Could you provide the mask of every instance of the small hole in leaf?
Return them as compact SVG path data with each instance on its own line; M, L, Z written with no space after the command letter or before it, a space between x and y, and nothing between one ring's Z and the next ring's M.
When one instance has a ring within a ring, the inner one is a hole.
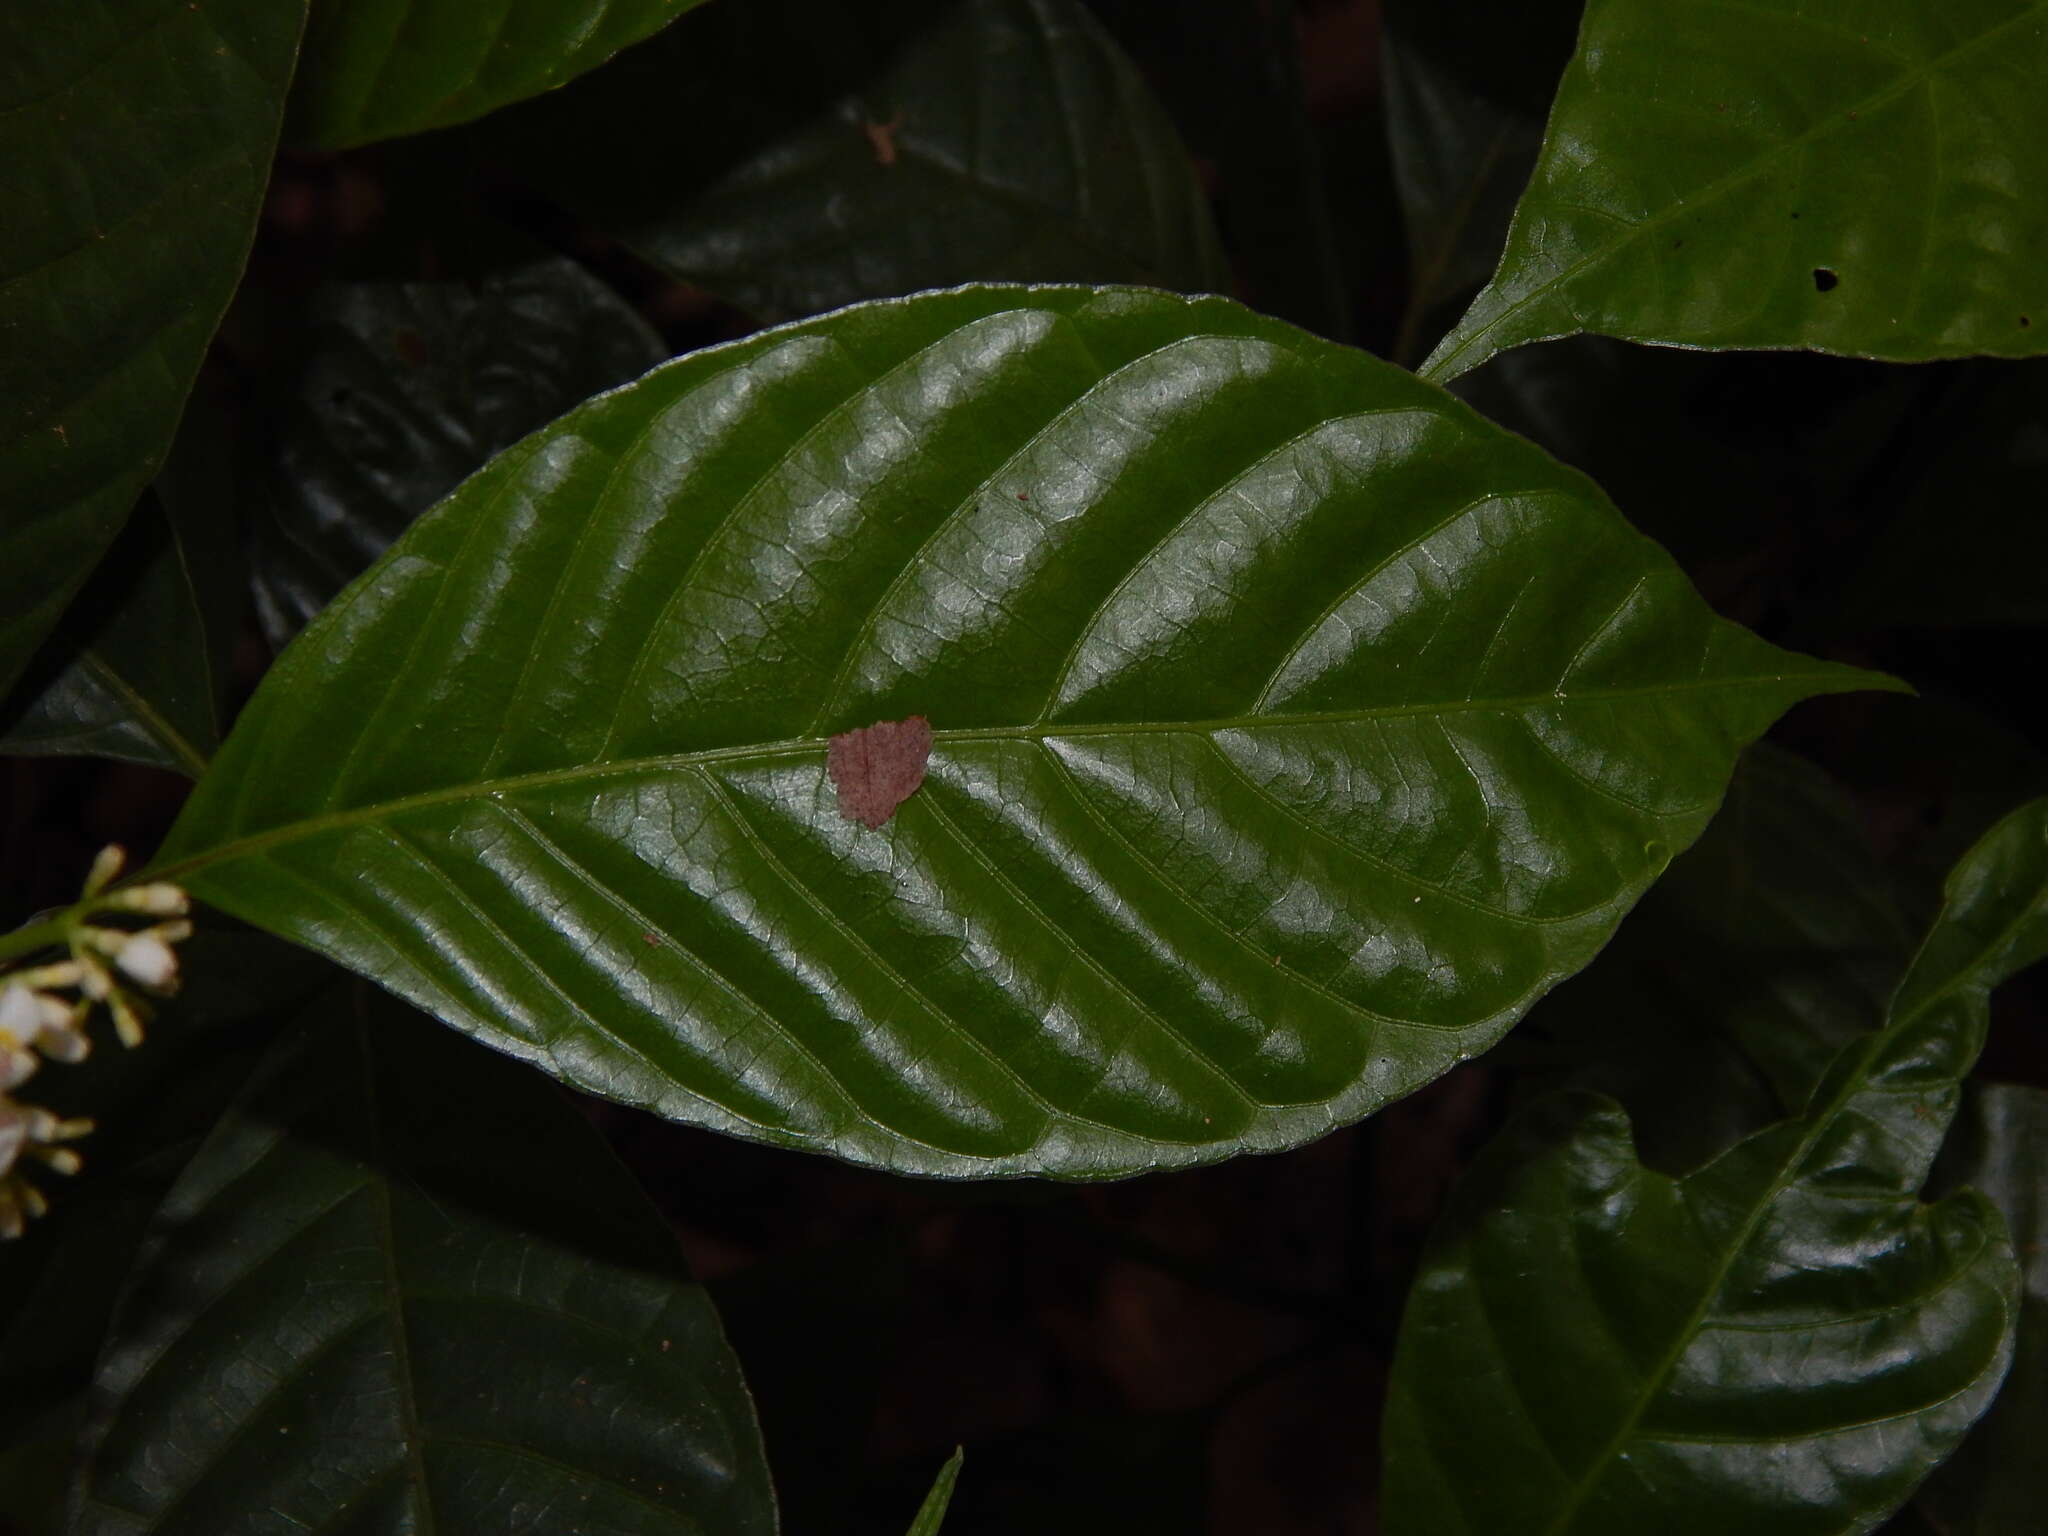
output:
M2029 316L2025 315L2020 315L2019 320L2020 328L2025 329L2031 327L2031 320Z
M1815 288L1818 292L1825 293L1837 287L1840 280L1838 275L1833 269L1818 267L1812 271L1812 277Z

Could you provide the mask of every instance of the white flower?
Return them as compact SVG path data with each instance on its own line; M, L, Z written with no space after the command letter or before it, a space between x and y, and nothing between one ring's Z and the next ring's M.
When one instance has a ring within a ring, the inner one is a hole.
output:
M144 932L131 936L114 957L116 967L142 986L160 992L168 990L175 984L177 973L177 958L169 943L154 932Z

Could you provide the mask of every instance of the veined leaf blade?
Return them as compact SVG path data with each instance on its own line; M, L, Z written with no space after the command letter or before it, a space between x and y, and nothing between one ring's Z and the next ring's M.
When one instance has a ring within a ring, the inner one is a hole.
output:
M1298 1143L1398 1096L1493 1043L1540 993L1590 958L1631 902L1712 814L1738 749L1799 697L1885 680L1779 651L1717 618L1588 483L1404 372L1220 301L1129 290L989 288L862 306L680 360L527 438L427 515L280 660L174 832L158 873L376 978L454 1025L601 1093L732 1132L926 1173L1112 1176ZM829 736L920 715L935 728L927 779L882 827L842 817L826 769Z

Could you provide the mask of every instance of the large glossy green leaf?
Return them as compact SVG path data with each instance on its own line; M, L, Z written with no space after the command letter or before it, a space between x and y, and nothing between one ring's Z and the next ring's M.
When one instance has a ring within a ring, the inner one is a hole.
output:
M1589 959L1630 904L1712 815L1739 747L1798 698L1885 680L1781 651L1718 619L1587 482L1405 372L1220 301L1127 290L976 288L860 307L682 359L527 438L423 519L280 660L173 833L161 866L208 899L346 962L463 1029L603 1094L735 1133L928 1173L1116 1175L1297 1143L1368 1112L1493 1044L1538 995ZM934 729L929 778L884 825L856 826L836 805L826 738L916 716Z
M1994 1205L1970 1191L1924 1205L1920 1192L1983 1039L1992 987L2048 952L2048 801L2037 801L1999 823L1951 873L1943 906L1893 998L1884 1028L1843 1049L1804 1113L1754 1135L1695 1173L1673 1181L1638 1164L1626 1116L1608 1100L1573 1092L1544 1101L1514 1121L1455 1196L1411 1293L1390 1388L1386 1504L1389 1536L1516 1530L1559 1536L1655 1529L1685 1536L1741 1529L1764 1536L1865 1532L1898 1507L1990 1403L2011 1358L2018 1283L2011 1240Z
M703 0L314 0L303 64L292 97L293 138L330 149L462 123L507 104L559 86L662 28Z
M2022 1305L2013 1367L1992 1409L1951 1460L1925 1484L1917 1501L1943 1536L2030 1536L2048 1527L2048 1478L2043 1478L2039 1450L2048 1440L2048 1090L1996 1083L1972 1094L1958 1126L1959 1159L1951 1172L1960 1183L1981 1189L2003 1211L2022 1262Z
M627 381L662 359L668 351L643 320L608 287L574 262L551 257L492 272L477 282L328 284L313 295L300 350L284 387L256 542L257 596L267 632L280 647L426 509L497 452L594 393Z
M2036 257L2048 235L2048 2L2020 0L1590 0L1576 57L1558 91L1537 171L1517 211L1500 270L1423 369L1445 380L1510 347L1588 330L1639 341L1698 347L1799 347L1900 361L1983 353L2018 357L2048 350L2048 272Z
M304 0L107 0L96 4L0 7L0 349L0 694L9 688L109 545L168 448L199 362L242 268L266 177L304 14Z
M557 1088L353 982L328 992L265 1064L249 1094L215 1129L169 1194L103 1356L72 1528L83 1536L305 1529L764 1535L776 1529L773 1502L749 1399L708 1297L684 1276L669 1230Z
M1121 282L1220 292L1231 286L1203 191L1176 130L1132 64L1079 0L969 0L949 8L842 94L696 189L674 177L618 179L588 170L588 151L529 154L525 165L552 194L671 274L718 293L768 321L812 314L855 301L978 280ZM689 111L678 112L673 78L627 71L610 115L637 105L640 111L603 129L597 143L637 158L656 142L698 132ZM785 5L799 68L830 74L832 61L802 62L820 41L805 40L810 4ZM755 87L728 79L698 111L723 110L723 95ZM555 111L538 119L557 134L578 120ZM685 165L701 152L683 147Z

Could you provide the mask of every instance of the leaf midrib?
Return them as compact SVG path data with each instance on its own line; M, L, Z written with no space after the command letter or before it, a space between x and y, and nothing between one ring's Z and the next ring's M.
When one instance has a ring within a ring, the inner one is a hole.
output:
M1882 106L1933 79L1968 54L2028 22L2038 22L2048 7L2041 0L1914 70L1910 69L1888 85L1838 112L1829 112L1805 131L1783 141L1718 178L1674 199L1670 204L1629 227L1620 237L1595 248L1522 294L1442 357L1426 359L1417 376L1440 385L1469 369L1456 366L1460 359L1498 332L1514 316L1566 284L1589 267L1602 262L1678 216L1741 187L1776 160L1833 132L1845 131L1865 113ZM1514 224L1519 230L1522 210L1518 207Z
M1353 724L1394 718L1506 712L1754 687L1831 688L1843 679L1837 670L1807 670L1605 689L1273 715L1248 715L1184 721L1075 723L934 730L934 752L948 745L1009 741L1046 742L1061 739L1135 735L1213 735L1228 731ZM618 759L468 782L340 810L322 812L237 837L139 871L121 884L183 879L194 872L327 832L443 804L498 796L522 790L739 763L824 753L830 738L815 736L657 756Z
M1863 1058L1821 1112L1810 1120L1808 1130L1783 1161L1767 1192L1755 1203L1743 1227L1726 1248L1709 1284L1655 1373L1647 1378L1621 1427L1574 1487L1570 1502L1544 1527L1543 1536L1563 1536L1623 1446L1635 1435L1650 1404L1660 1396L1668 1378L1700 1332L1737 1259L1746 1251L1762 1221L1794 1181L1810 1154L1851 1100L1868 1088L1869 1066L1883 1047L1943 1003L1983 969L1994 955L2007 951L2021 928L2034 917L2041 898L2037 893L1965 964L1954 965L1948 980L1907 1012L1895 1015L1853 1047ZM1942 923L1939 916L1901 977L1894 996L1902 994ZM1681 1199L1688 1180L1676 1180Z

